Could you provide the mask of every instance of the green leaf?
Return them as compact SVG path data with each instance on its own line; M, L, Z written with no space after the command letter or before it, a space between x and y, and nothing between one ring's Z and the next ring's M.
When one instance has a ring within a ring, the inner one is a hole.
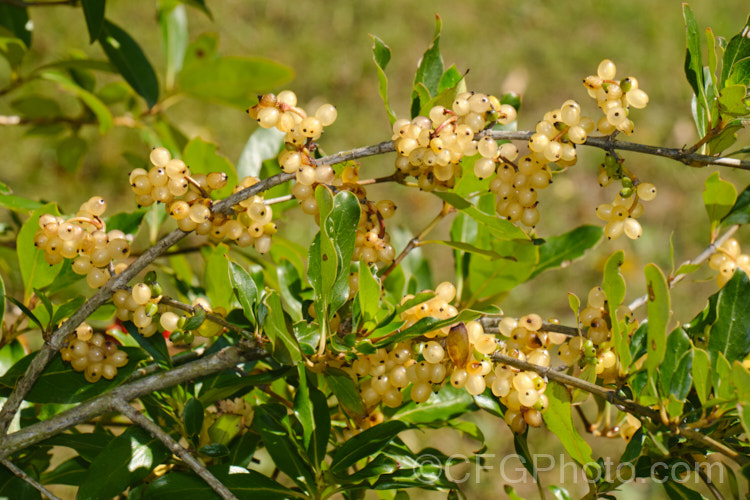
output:
M105 19L98 39L108 58L134 90L145 99L149 107L153 107L159 99L159 84L153 68L138 44L129 34L116 25Z
M44 205L42 203L10 194L0 194L0 205L11 210L18 212L31 212Z
M57 117L62 115L62 111L57 101L46 97L32 95L19 98L10 103L12 108L24 117L31 118L44 118Z
M721 90L718 100L720 111L722 115L731 117L735 116L739 117L748 114L748 106L745 102L745 98L747 94L747 87L744 85L737 84L728 86Z
M168 90L174 87L176 76L182 68L185 55L188 43L188 24L186 10L183 5L176 5L171 7L162 6L159 10L158 16L166 62L166 72L165 85Z
M69 448L75 451L78 456L87 462L93 462L102 452L112 439L112 434L102 431L85 433L62 433L46 439L40 443L43 446L59 446Z
M527 235L519 228L510 222L495 215L491 215L482 211L465 199L458 195L448 192L434 192L434 194L460 211L473 219L486 228L495 238L504 240L525 239L529 239Z
M219 457L224 457L229 455L230 451L224 444L214 443L207 445L203 446L198 449L198 453L212 458ZM237 415L226 414L228 415L223 415L218 419L220 420L223 418L229 417L233 419L239 420L241 417Z
M620 459L620 462L624 463L629 462L635 462L640 455L642 450L645 438L642 428L639 428L631 438Z
M30 48L31 44L32 33L28 28L29 19L28 12L26 7L17 6L6 3L0 3L0 26L7 28L15 37L23 41L27 48Z
M17 241L17 253L25 291L24 302L27 302L34 288L43 288L52 282L64 264L59 263L51 267L44 259L44 252L36 248L33 243L36 232L39 228L39 217L43 214L53 214L59 217L60 213L55 203L49 203L35 210L19 230Z
M105 219L108 231L109 230L117 229L122 231L126 234L135 234L138 230L144 217L148 211L147 207L130 212L121 212L113 215Z
M315 482L315 475L307 462L306 457L301 455L301 449L294 443L292 435L286 407L276 404L264 404L256 407L252 426L261 436L266 449L276 466L299 485L304 488L314 488Z
M62 320L71 316L75 312L82 306L86 299L81 296L77 296L65 303L56 308L51 320L51 325L58 325Z
M672 500L705 500L704 496L696 491L692 490L688 488L680 482L676 482L671 480L666 481L661 483L668 497Z
M750 301L750 282L747 275L741 269L737 269L732 277L719 292L716 313L716 322L711 326L708 343L708 352L714 364L716 356L719 352L726 358L729 363L744 359L750 351L750 309L746 306Z
M706 110L706 99L704 87L702 54L701 51L701 39L699 29L693 13L687 3L683 3L683 15L686 28L687 45L684 68L687 79L692 88L697 99L697 107Z
M710 362L708 353L701 349L693 347L693 354L692 377L697 395L701 403L704 404L708 401L711 388Z
M341 476L345 477L347 473L347 469L362 459L368 457L374 457L402 431L407 428L407 424L396 420L391 420L372 427L356 435L345 442L333 453L330 469L335 476Z
M245 109L257 102L257 94L264 92L287 83L293 78L294 74L291 68L271 60L257 57L231 57L205 58L194 60L188 65L187 57L183 68L177 78L178 88L184 92L198 98L241 109Z
M204 418L204 408L202 403L197 398L191 398L186 403L183 412L183 418L185 426L185 430L188 436L195 436L200 434Z
M43 484L61 484L74 486L78 486L84 479L88 471L88 465L84 460L79 457L74 457L60 464L52 470L46 471L41 475L40 480Z
M509 241L495 238L488 232L479 228L476 244L481 248L487 248L500 255L507 256L512 256L514 260L508 258L492 261L482 258L471 258L469 265L469 286L472 296L469 303L498 295L508 291L528 280L538 262L539 250L533 243L527 240L517 240Z
M747 36L748 29L750 29L750 16L743 27L737 35L733 36L727 45L724 54L722 62L722 70L719 82L719 86L723 88L730 75L736 71L736 65L741 61L750 57L750 40Z
M202 379L200 392L198 397L202 404L206 407L221 399L226 399L234 396L237 397L256 385L268 385L282 377L286 376L290 370L286 365L278 369L266 371L251 375L240 376L233 372L224 372Z
M602 288L607 298L607 302L609 313L611 318L616 318L616 311L620 304L624 301L626 289L625 286L625 281L619 270L620 266L624 263L624 252L621 250L609 256L605 264ZM630 350L620 322L612 320L612 338L615 351L624 366L630 366Z
M6 299L5 292L6 294L4 281L1 274L0 276L0 327L2 326L5 313L5 305Z
M105 0L81 0L81 3L83 10L90 39L90 43L94 43L100 36L104 19L105 11Z
M548 488L552 494L555 500L572 500L572 498L566 489L555 485L548 486Z
M194 137L185 147L182 157L183 161L189 166L192 173L197 173L208 174L211 172L224 172L227 176L227 183L225 187L219 190L212 191L211 195L215 199L219 199L224 198L232 194L233 188L238 183L237 174L231 162L224 156L217 152L217 145L213 143L205 141L199 137Z
M461 415L474 411L477 407L472 396L467 393L465 389L457 389L448 383L437 392L431 395L427 402L417 404L412 401L400 407L391 415L391 419L411 424L447 423Z
M703 195L703 201L711 223L711 227L712 233L718 226L720 221L729 214L737 198L737 193L734 185L720 178L719 173L715 172L706 180Z
M294 399L294 413L301 424L303 429L303 443L306 449L309 447L314 428L314 412L312 403L310 399L308 386L306 369L304 364L298 364L297 369L299 377L299 384L296 391Z
M724 217L721 222L723 226L738 224L745 224L750 223L750 184L740 193L729 212Z
M250 136L244 146L237 164L237 174L240 179L249 176L256 177L260 177L262 165L264 161L276 158L283 143L284 137L284 133L275 128L266 129L259 126Z
M228 255L229 249L227 245L220 243L215 248L205 247L201 251L205 260L204 279L203 283L210 303L212 307L223 307L230 311L234 293L231 286L227 286L227 277L229 274L229 264Z
M41 78L55 83L67 92L73 94L83 102L95 115L99 124L99 132L102 134L106 133L113 125L113 117L108 107L94 94L88 91L63 74L53 70L45 71L41 74Z
M161 366L168 368L172 368L172 361L168 351L164 337L158 334L147 338L140 334L137 328L130 320L122 323L125 328L132 338L137 342L139 346L149 354L153 360Z
M279 291L285 303L285 309L295 323L302 321L303 317L302 312L302 304L299 299L301 292L301 280L295 266L289 261L285 259L277 263L276 269L276 273L279 285Z
M268 309L268 314L263 325L264 331L269 338L273 346L273 355L276 360L285 364L294 364L299 363L302 359L302 353L299 344L293 334L292 330L288 324L283 311L279 294L275 291L268 294L265 299L264 303Z
M276 500L290 498L308 498L307 496L287 488L259 472L234 465L214 465L207 469L240 500ZM144 498L151 500L173 500L177 497L181 500L205 500L209 498L214 498L216 494L206 482L195 474L173 471L157 479L150 483L144 493Z
M20 65L26 52L27 47L23 41L1 25L0 26L0 56L6 59L11 69L16 70ZM0 9L2 9L3 5L0 5Z
M484 312L470 309L465 309L455 317L443 320L430 316L422 318L414 324L395 334L374 343L375 347L382 347L415 338L431 331L438 330L446 326L450 326L461 321L466 322L474 320L485 314Z
M330 389L336 397L339 403L348 413L354 417L364 417L367 413L367 409L364 404L357 386L350 376L345 372L341 370L333 368L328 368L324 374L325 381Z
M311 387L309 397L313 407L313 430L310 443L307 449L308 453L316 468L319 468L325 459L327 446L331 431L331 420L326 396L320 391Z
M553 382L546 392L549 399L549 409L543 414L544 420L549 430L556 435L565 448L568 453L579 465L583 466L594 461L591 455L591 449L587 442L582 438L573 424L570 397L565 388L559 384Z
M395 113L391 107L389 102L388 91L388 80L385 71L387 65L391 57L391 50L380 38L375 35L369 34L373 41L373 48L372 46L373 59L377 68L379 84L379 93L385 107L390 123L392 124L397 120Z
M582 256L586 250L593 247L601 238L603 234L602 226L584 225L562 235L545 238L545 242L539 247L539 261L529 279L550 268L567 265L572 261Z
M362 318L362 323L361 328L365 331L371 331L377 324L377 315L380 309L380 302L381 288L379 280L375 277L372 271L365 261L360 261L359 270L359 301Z
M439 15L436 15L436 25L434 37L430 45L423 55L416 73L414 81L414 90L412 94L412 102L411 106L412 118L418 114L421 108L421 99L416 89L419 85L423 85L432 97L438 93L437 89L444 70L443 60L439 48L440 35L442 27L442 21Z
M25 399L27 402L38 403L71 404L85 401L106 392L123 383L137 368L138 362L147 358L142 349L130 347L119 347L128 354L128 365L118 368L117 375L111 380L102 379L95 384L85 383L84 374L73 371L69 363L63 362L60 356L55 356L45 369ZM34 352L26 356L11 367L0 379L0 397L7 397L38 352Z
M228 268L229 280L236 296L243 310L245 316L251 323L255 324L256 320L254 311L258 300L258 292L256 283L244 269L237 263L230 261Z
M58 162L63 168L69 172L74 173L78 170L85 155L88 149L88 145L86 141L75 135L64 139L57 145L57 158Z
M666 351L666 333L671 311L669 288L666 278L661 270L654 264L649 264L644 268L648 299L647 305L648 317L647 355L646 364L650 378L652 378L664 359Z
M694 354L693 348L687 333L680 327L671 332L667 338L665 355L659 370L659 375L661 382L662 394L666 397L671 394L676 400L681 402L685 400L692 386L692 369ZM670 412L670 416L675 417L680 415ZM681 413L682 404L678 404L679 408Z
M120 435L112 439L106 447L92 463L87 475L79 488L77 498L81 500L92 499L111 498L117 496L129 486L137 484L150 474L153 469L167 459L170 453L158 439L149 435L146 431L136 426L132 426Z

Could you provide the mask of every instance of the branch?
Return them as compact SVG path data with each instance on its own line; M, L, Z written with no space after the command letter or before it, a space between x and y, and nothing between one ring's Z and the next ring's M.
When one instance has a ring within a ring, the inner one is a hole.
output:
M48 490L40 483L7 459L1 459L0 463L6 467L15 475L36 489L51 500L62 500Z
M561 333L565 335L573 337L586 332L587 327L582 328L579 332L579 328L545 322L544 321L540 330L541 331ZM482 325L485 333L498 334L500 333L498 325L502 320L503 316L484 316L478 320Z
M256 335L254 333L239 327L227 321L222 317L206 312L206 319L238 333L248 338L252 338ZM162 297L159 303L194 314L195 307L167 297Z
M145 430L152 436L160 440L171 452L182 460L218 494L225 500L237 500L236 496L223 484L202 464L158 425L137 411L125 401L121 399L117 399L113 401L113 407L133 422L141 427Z
M726 233L719 238L713 243L709 245L706 249L693 259L681 265L698 265L709 259L711 255L715 253L717 248L733 236L740 226L738 225L732 225ZM648 295L646 294L637 298L630 303L628 307L632 311L646 304L648 300ZM678 283L684 279L689 273L681 273L677 275L668 277L667 282L669 289L673 288Z
M545 367L533 364L500 353L496 353L491 356L494 361L527 371L532 371L555 382L583 390L608 402L623 411L661 423L661 416L658 410L644 406L621 396L617 392L563 373L555 371L552 367ZM750 458L743 455L710 437L706 436L684 424L677 427L680 433L687 438L724 455L733 460L741 466L750 463Z
M267 357L267 352L252 345L244 345L227 347L214 354L186 364L168 371L151 375L117 387L111 391L96 398L82 403L54 417L23 428L5 437L0 448L0 458L6 457L29 446L40 442L67 429L86 422L95 417L111 411L116 400L128 401L192 380L232 368L242 363Z
M142 254L120 274L113 277L54 332L49 340L41 349L31 363L0 411L0 436L5 435L8 427L24 398L51 359L61 348L66 337L92 313L111 298L115 290L122 288L134 277L168 249L189 234L177 229L165 236L152 247ZM213 212L229 210L241 201L289 180L295 176L292 174L279 174L264 180L213 205Z

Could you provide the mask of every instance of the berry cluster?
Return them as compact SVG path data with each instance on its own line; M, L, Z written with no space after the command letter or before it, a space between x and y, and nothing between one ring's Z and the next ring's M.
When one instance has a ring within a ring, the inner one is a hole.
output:
M205 321L193 331L183 331L188 317L171 311L161 303L161 287L157 282L147 279L148 283L137 283L130 290L122 289L116 291L113 296L112 301L116 308L115 317L121 321L132 321L142 336L149 337L158 331L160 325L163 331L170 332L170 339L174 342L182 341L187 344L193 343L195 334L205 337L212 337L220 334L223 330L222 326L210 321ZM213 312L207 300L202 298L196 298L192 305L200 307L207 312L218 314L226 313L220 308Z
M595 370L598 377L602 379L605 384L613 383L618 375L618 361L610 341L611 334L610 329L611 322L606 295L601 287L594 287L589 291L587 299L587 307L580 312L579 321L582 326L587 327L585 336L581 335L573 337L566 343L561 346L558 353L561 361L567 365L572 366L577 365L578 361L583 358L586 363L595 365Z
M384 220L393 216L397 207L391 200L382 200L375 203L366 200L361 203L360 219L355 238L355 248L352 260L363 260L367 265L375 263L390 264L395 259L395 250L390 243L390 236L386 231Z
M538 191L546 189L551 182L551 171L546 162L541 161L533 155L525 155L516 164L512 163L513 155L500 163L497 174L490 183L490 190L497 196L496 211L499 216L507 218L511 222L519 221L529 227L533 227L538 223L540 216L538 209ZM486 159L485 158L477 160L477 164Z
M504 420L515 433L524 433L527 426L538 427L542 424L542 413L547 410L549 403L545 394L547 381L536 373L524 371L499 363L486 381L491 388L493 393L507 408ZM503 318L498 325L500 333L508 339L499 343L499 351L504 354L533 364L546 367L550 366L550 355L548 349L550 345L561 341L559 334L544 331L542 318L536 314L529 314L517 319L509 317Z
M623 177L623 188L616 196L613 202L599 205L596 209L596 216L606 222L604 233L608 239L615 239L624 234L631 239L638 239L642 233L641 224L636 220L643 214L643 206L639 201L651 201L656 197L657 191L655 185L648 183L639 183L635 186L628 177Z
M467 92L457 95L450 109L435 105L429 112L429 117L418 116L411 120L399 119L393 125L393 133L394 145L397 152L396 166L399 171L417 178L419 187L427 192L439 188L452 188L456 179L462 175L461 160L464 156L474 156L479 150L481 143L485 152L494 156L498 149L497 143L490 138L475 140L476 135L483 130L488 123L508 124L516 120L516 110L510 105L501 103L496 97L478 93Z
M594 131L595 125L593 119L587 116L582 116L579 103L574 100L566 100L559 109L548 111L544 116L542 121L538 122L535 128L535 132L530 139L528 145L533 156L541 162L554 162L562 167L573 166L577 160L576 145L584 143L590 133Z
M719 271L717 279L719 287L723 287L731 278L738 267L746 273L750 274L750 255L741 253L741 248L739 243L736 239L732 238L724 242L710 258L709 263L710 268Z
M619 131L629 135L634 131L634 124L628 117L630 107L638 109L645 108L649 100L647 93L638 87L638 80L633 77L627 77L619 81L615 81L616 67L612 61L605 59L599 64L596 75L588 75L583 82L590 96L596 100L604 115L596 124L598 131L607 135Z
M113 337L99 333L94 333L92 327L83 322L75 332L69 335L60 351L63 360L71 363L71 367L78 372L84 372L85 379L91 383L95 383L103 377L109 381L117 375L117 369L126 365L128 361L127 354L119 349L118 341Z
M127 265L122 261L130 256L130 244L125 234L119 230L106 231L106 226L100 217L106 209L105 199L96 196L83 203L75 216L66 220L51 214L43 214L39 219L40 229L35 233L34 243L35 247L44 251L44 257L47 264L54 265L66 259L74 259L72 269L76 274L85 275L88 285L92 288L99 288L107 282L112 272L116 274L122 271Z

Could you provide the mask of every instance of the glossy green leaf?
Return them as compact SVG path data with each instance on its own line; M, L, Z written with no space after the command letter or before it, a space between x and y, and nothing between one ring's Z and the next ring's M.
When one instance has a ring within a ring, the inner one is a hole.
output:
M747 38L747 33L750 28L750 16L737 35L733 36L727 45L724 54L722 62L722 70L719 85L722 89L725 85L726 81L734 70L736 64L740 61L750 56L750 39Z
M377 315L380 309L380 300L381 290L380 283L366 262L360 260L359 271L359 299L360 309L362 316L362 323L361 328L365 331L371 331L377 324Z
M718 100L721 114L731 116L745 116L748 112L748 105L744 102L747 94L747 89L746 85L736 84L728 86L721 90Z
M736 224L745 224L750 223L750 184L740 193L732 207L722 220L722 225L725 226Z
M693 354L692 377L697 396L702 404L708 401L711 388L710 360L707 352L698 348L693 348Z
M6 293L4 281L1 274L0 276L0 326L2 326L5 313L5 306L6 298L5 293Z
M40 494L33 486L22 479L12 474L7 468L3 467L0 471L0 498L18 500L42 500L43 497Z
M105 0L81 0L81 5L83 10L90 39L90 43L94 43L100 36L104 19L105 11Z
M75 82L63 74L57 71L50 70L41 73L41 78L55 83L63 90L74 95L82 101L95 115L99 124L99 132L102 134L106 133L113 125L113 117L109 109L97 96L81 87Z
M387 65L391 57L391 50L377 35L369 34L373 41L372 53L374 62L375 62L378 74L379 85L378 87L380 96L384 104L390 123L392 124L397 120L396 115L389 103L388 90L388 80L385 71Z
M183 412L183 418L186 432L188 436L195 436L199 434L203 425L204 415L204 408L199 399L191 398L185 404Z
M353 466L360 460L367 457L374 457L402 431L407 428L407 424L403 422L395 420L391 420L372 427L356 435L345 442L333 453L330 470L336 476L345 476L349 467Z
M732 367L730 363L720 351L719 353L709 353L712 357L712 361L711 372L713 380L714 396L721 400L730 400L736 398L735 389L731 379Z
M367 413L367 409L364 404L357 386L350 376L345 372L341 370L333 368L328 368L324 374L325 380L329 388L336 397L340 405L345 409L347 413L354 417L364 417Z
M148 210L145 207L131 212L121 212L113 215L105 219L108 231L109 230L117 229L122 231L126 234L136 234Z
M683 6L683 15L686 28L687 45L684 68L687 79L697 97L697 106L703 108L706 106L706 99L704 87L703 66L701 48L701 38L699 29L693 13L686 2Z
M257 102L257 95L287 83L293 78L294 74L289 67L268 59L256 57L221 57L195 60L188 66L187 61L177 78L177 85L180 90L195 97L233 107L245 109Z
M204 277L203 283L210 303L212 307L223 307L229 311L233 298L233 290L231 286L227 286L227 277L229 274L229 264L228 255L229 249L227 245L220 243L213 248L209 247L204 247L201 251L205 260Z
M202 455L214 458L229 456L230 450L223 444L213 443L208 445L203 446L198 449L198 453ZM235 417L238 421L241 417L237 415L223 415L219 418L226 417Z
M665 357L667 343L666 338L667 327L671 312L671 304L668 284L663 272L654 264L649 264L644 268L648 300L647 305L648 317L647 356L646 361L649 377L652 377L663 361Z
M41 330L45 330L43 323L24 303L10 296L6 296L6 299L20 309L23 314L32 322L38 326Z
M202 325L206 319L206 315L207 311L201 306L194 307L192 316L187 317L182 329L186 331L190 331L198 329Z
M495 238L491 233L480 229L475 243L482 248L487 248L500 255L512 257L515 261L508 258L491 261L484 258L472 258L469 264L469 277L468 281L471 294L470 303L495 296L508 291L528 280L538 262L540 249L528 240L517 240L509 241Z
M692 385L692 370L694 354L693 347L687 334L682 328L677 328L671 332L667 338L665 354L659 370L659 375L661 383L661 387L664 395L673 395L678 400L684 400Z
M283 143L284 137L284 133L275 128L266 129L259 126L250 136L244 146L237 164L237 174L240 179L249 176L256 177L260 177L263 162L267 160L276 158Z
M355 247L356 229L358 225L360 216L360 206L359 201L350 191L342 191L334 195L332 209L329 216L321 224L336 249L337 259L336 277L329 296L329 302L331 306L330 314L332 315L347 301L349 289L348 282L350 264Z
M87 462L93 462L102 452L112 439L112 434L102 431L82 433L61 433L42 441L42 446L59 446L69 448Z
M99 41L108 58L134 90L145 99L149 107L154 106L158 100L159 94L159 84L155 73L150 63L138 44L128 33L108 20L104 20L99 37Z
M443 320L429 316L422 318L412 325L393 335L378 341L373 344L377 347L382 347L413 339L431 331L438 330L446 326L449 326L461 321L466 322L474 320L483 315L483 312L466 308L455 317ZM375 338L374 333L371 337Z
M0 25L8 30L17 38L23 41L27 48L31 47L32 32L28 29L29 17L27 8L24 6L12 5L9 3L0 3Z
M433 96L437 95L438 86L444 70L443 60L439 47L440 36L442 27L442 21L439 15L436 15L436 22L435 33L432 42L428 48L423 54L418 67L413 84L415 89L412 94L412 101L411 108L412 118L418 114L421 108L421 103L430 100L420 96L416 88L422 84L427 91L429 96Z
M451 384L447 384L437 392L431 395L427 402L417 404L412 401L400 407L391 415L392 419L407 423L414 424L446 423L461 415L474 411L477 407L472 396L467 393L465 389L456 389Z
M211 172L224 172L227 176L227 184L224 188L217 190L211 192L212 197L219 200L232 194L233 187L238 183L237 174L231 162L224 156L217 152L217 145L213 143L205 141L199 137L195 137L186 145L182 155L182 159L189 167L192 173L197 173L208 174Z
M607 298L607 302L609 313L611 318L616 318L616 311L619 306L624 301L626 289L625 286L625 281L619 270L620 266L624 263L624 251L618 251L610 256L607 260L605 264L602 288ZM627 340L623 332L622 327L619 321L612 321L612 338L616 354L623 364L627 367L630 363L630 351Z
M303 317L302 312L302 304L299 299L301 296L301 289L302 285L300 276L295 266L288 260L285 259L277 263L276 270L276 275L279 285L279 290L285 305L285 309L295 323L302 321Z
M164 49L166 64L166 74L165 83L167 90L174 87L176 76L182 68L185 55L188 43L188 24L186 10L183 5L177 5L170 9L160 9L158 15Z
M259 296L256 283L244 269L237 263L230 261L228 268L229 280L235 295L239 302L243 310L245 316L251 323L255 324L256 320L255 315L255 309Z
M64 319L70 317L74 313L82 306L86 299L82 296L77 296L62 304L55 308L55 310L51 320L51 325L57 325Z
M721 220L731 212L737 198L737 193L734 185L720 178L719 173L715 172L706 180L703 195L704 205L708 214L712 231L716 228Z
M708 352L713 361L717 353L723 354L730 363L743 359L750 351L750 310L747 306L750 301L750 282L747 275L742 270L737 269L732 277L719 292L716 313L716 320L710 330L708 345Z
M43 484L62 484L66 485L77 486L82 483L88 472L88 463L79 457L74 457L67 460L51 470L45 471L41 476L39 481Z
M141 348L147 352L155 362L164 367L172 368L172 361L164 337L157 334L147 338L141 335L137 327L131 321L127 321L122 323L129 334L138 344Z
M276 360L285 364L294 364L299 363L302 359L302 354L298 341L293 335L292 330L288 324L283 311L279 294L275 291L268 294L265 299L264 303L268 309L268 314L263 325L264 330L273 345L273 355Z
M630 462L635 462L641 453L645 439L644 433L642 428L639 428L633 435L628 443L619 461L623 463Z
M92 384L85 382L84 374L73 371L69 363L63 362L60 356L55 356L42 373L24 400L34 403L68 404L82 402L104 393L123 383L137 368L138 362L148 358L141 349L130 347L119 347L128 354L128 365L118 368L117 375L111 380L102 379L96 383ZM34 352L26 356L11 367L0 379L0 397L7 397L16 385L19 378L24 375L25 371L38 352Z
M545 238L545 242L539 248L539 261L530 277L530 279L548 269L560 266L566 266L572 261L582 256L584 252L598 243L603 234L602 226L584 225L562 235Z
M331 431L331 421L327 398L321 391L311 387L309 396L313 409L313 430L310 443L307 449L310 457L316 467L320 467L324 460L326 455L326 451Z
M543 414L544 420L548 428L560 441L570 456L581 466L589 464L594 461L591 455L591 449L587 442L581 437L574 425L572 419L572 410L570 401L570 397L564 387L556 383L551 383L546 392L549 399L549 409Z
M270 478L259 472L234 465L214 465L207 469L240 500L275 500L291 498L308 498L307 496L287 488ZM158 478L149 484L144 493L149 500L173 500L177 497L181 500L205 500L209 498L214 498L216 494L206 482L196 475L183 472L174 471Z
M661 483L667 495L671 500L707 500L704 496L698 492L689 488L680 482L676 482L671 480L668 480Z
M302 426L303 432L303 443L306 449L309 447L315 424L314 419L314 412L309 393L310 388L307 381L307 373L304 364L298 364L297 369L299 378L299 382L294 399L294 413Z
M301 455L301 449L294 443L293 438L290 434L291 430L286 407L276 404L264 404L256 407L253 422L253 427L261 436L265 447L276 466L299 485L304 488L308 487L312 488L315 483L315 475L305 457Z
M218 417L208 429L207 433L211 441L211 445L218 445L201 452L210 456L225 456L229 454L229 450L226 446L241 432L243 425L243 416L229 413L224 413Z
M274 370L263 371L252 375L240 376L234 372L222 372L202 379L200 392L198 397L202 404L206 407L221 399L226 399L234 396L235 397L249 391L253 387L259 385L268 385L289 373L290 367L284 366Z
M28 301L34 288L43 288L52 282L64 264L60 263L51 267L44 259L44 252L36 248L33 243L36 232L39 228L38 218L43 214L53 214L59 217L60 213L55 203L49 203L35 210L21 227L16 241L19 264L24 284L25 294L24 302Z
M112 440L92 463L85 480L81 483L77 498L81 500L92 499L111 498L116 496L129 486L137 484L150 474L153 469L169 457L170 453L158 439L149 435L146 431L136 426L131 426L123 433Z

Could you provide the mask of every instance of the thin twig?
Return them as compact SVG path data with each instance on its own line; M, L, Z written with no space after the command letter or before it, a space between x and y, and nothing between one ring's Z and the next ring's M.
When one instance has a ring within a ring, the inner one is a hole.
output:
M254 332L249 331L230 323L221 317L207 312L206 315L206 319L238 333L246 337L251 338L255 335ZM159 303L194 314L195 311L195 307L167 297L162 297Z
M214 490L218 494L225 500L237 500L236 496L195 458L189 451L184 448L159 426L136 410L129 404L120 398L113 401L113 407L134 423L138 425L148 432L151 436L160 440L170 451L184 462Z
M724 500L724 498L720 491L716 487L708 476L703 469L696 465L696 470L699 476L704 482L707 487L717 500Z
M3 458L0 462L16 476L24 481L36 489L51 500L62 500L44 487L44 486L6 458Z
M720 237L713 243L709 245L706 249L693 259L681 265L698 265L710 258L722 244L732 237L739 228L739 225L733 225ZM648 295L644 294L631 302L628 307L632 312L647 303L648 299ZM667 282L670 289L685 278L690 273L682 273L668 277Z
M422 231L411 239L402 251L394 260L389 267L382 272L380 276L381 280L384 280L401 262L412 250L416 248L419 244L437 225L446 215L455 210L452 206L444 202L440 212L432 219Z
M40 442L65 430L84 423L102 414L112 411L113 400L129 401L185 382L233 368L242 363L265 358L269 354L263 349L255 347L250 341L237 346L227 347L216 353L165 372L158 373L124 384L98 397L80 404L49 419L25 427L11 434L6 435L0 447L0 458L4 458L18 451Z
M569 336L577 336L587 330L587 328L583 328L580 332L578 328L546 322L543 322L540 331L560 333ZM484 316L478 320L482 325L485 333L500 333L498 326L499 324L504 318L503 316Z
M600 386L557 371L552 368L533 364L499 353L492 354L492 360L523 370L532 371L555 382L583 390L610 403L622 411L650 419L655 422L661 422L661 415L658 410L641 405L629 399L623 397L613 390L604 388ZM704 446L720 453L733 460L741 466L750 463L750 458L703 434L684 424L677 427L682 435Z
M5 435L10 424L23 400L52 357L60 350L66 337L92 313L111 298L115 290L125 287L127 283L168 249L190 233L177 229L165 236L130 264L126 270L112 278L90 298L66 321L54 332L48 342L44 344L0 410L0 436ZM213 212L228 210L241 201L289 180L295 176L291 174L278 174L236 193L217 203L212 208Z

